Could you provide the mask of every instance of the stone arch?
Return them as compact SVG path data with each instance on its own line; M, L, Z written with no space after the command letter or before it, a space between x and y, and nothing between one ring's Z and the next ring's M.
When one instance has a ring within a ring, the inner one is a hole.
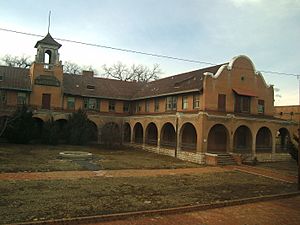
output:
M207 152L215 153L216 152L226 152L228 151L229 141L229 133L227 128L222 124L216 124L212 126L209 131L207 141Z
M251 131L248 126L242 125L235 130L233 140L233 150L234 152L243 153L251 153L252 147L252 135Z
M175 129L172 123L167 122L162 126L161 133L161 146L164 147L171 148L175 148L176 144L176 134Z
M51 64L52 60L52 54L51 49L50 51L49 49L45 51L44 59L44 63L47 64Z
M125 124L124 122L123 129L123 141L126 143L130 143L131 141L131 127L129 123L127 121Z
M146 136L146 144L153 145L157 146L158 136L158 129L155 123L152 122L148 124L146 130L145 134Z
M121 134L120 129L118 124L114 122L108 122L102 127L101 132L101 142L107 146L110 147L117 144L118 145L122 144L121 143Z
M88 119L89 127L90 134L89 135L89 141L92 142L97 142L98 140L98 127L96 123L91 120Z
M42 137L43 130L44 126L44 122L45 123L43 119L38 117L33 117L34 123L34 128L35 126L34 133L34 139L41 139Z
M287 128L281 128L277 131L276 138L276 152L288 152L289 148L291 144L291 140L290 133Z
M197 141L197 132L195 127L192 123L188 122L186 123L184 123L180 130L180 144L181 150L186 151L196 151Z
M272 151L272 134L269 128L267 127L261 127L258 131L256 135L256 153L260 153L267 152L271 153Z
M143 127L141 123L139 122L137 122L134 126L133 130L133 134L134 142L137 143L143 143L143 135L144 137L143 131Z

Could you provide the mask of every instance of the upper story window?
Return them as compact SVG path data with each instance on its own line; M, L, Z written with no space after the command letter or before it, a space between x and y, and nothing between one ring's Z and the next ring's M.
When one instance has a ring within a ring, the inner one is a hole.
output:
M7 100L6 95L6 91L4 90L0 90L0 104L6 104Z
M3 81L3 76L4 75L0 74L0 81Z
M166 98L166 111L175 110L177 110L177 97L175 96L170 96Z
M251 101L251 97L249 96L237 95L236 93L235 98L235 112L248 113L250 113L250 107Z
M140 102L136 102L135 107L135 112L138 113L136 112L141 112L142 106L141 108L141 103Z
M154 102L154 110L155 112L159 112L159 99L155 99Z
M67 109L74 110L75 108L75 97L67 97Z
M93 85L87 85L87 89L90 90L95 90L95 86Z
M150 110L150 102L151 101L147 100L145 102L145 112L149 112Z
M123 112L129 112L130 106L128 102L124 102L123 105Z
M194 96L193 94L193 109L201 108L200 107L200 95L199 94L195 94Z
M188 96L182 96L182 109L186 110L187 108L188 110Z
M112 111L110 112L115 111L115 101L110 100L109 103L109 111Z
M260 114L264 114L265 110L264 100L260 100L259 98L258 103L258 113Z
M18 92L17 95L17 104L19 105L23 105L27 104L27 94L24 92Z
M225 112L226 110L226 95L224 94L218 94L218 111L220 111Z
M84 101L84 108L90 110L99 110L100 108L100 101L98 99L94 98L85 98Z

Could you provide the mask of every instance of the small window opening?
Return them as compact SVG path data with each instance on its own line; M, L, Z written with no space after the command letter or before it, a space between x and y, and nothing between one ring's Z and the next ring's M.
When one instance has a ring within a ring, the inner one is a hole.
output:
M49 64L51 64L51 58L52 52L50 50L46 50L45 53L44 63Z

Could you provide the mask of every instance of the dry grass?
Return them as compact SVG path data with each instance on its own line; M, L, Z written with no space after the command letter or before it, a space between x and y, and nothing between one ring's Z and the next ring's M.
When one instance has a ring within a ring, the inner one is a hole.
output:
M139 151L131 149L109 150L102 149L98 147L76 146L57 146L35 145L17 145L5 144L0 147L0 172L38 171L44 172L45 171L62 171L85 170L90 170L90 168L83 165L86 163L79 164L74 161L68 160L58 160L59 152L64 151L83 151L92 152L94 155L94 159L89 162L101 169L146 169L179 168L199 167L200 165L182 161L172 157L160 155L143 151Z
M25 221L41 220L105 214L142 210L155 209L214 202L235 199L258 196L269 194L274 194L290 192L296 190L296 185L277 181L253 175L236 172L224 172L224 173L189 175L183 175L152 177L106 178L70 180L26 181L0 181L0 221L3 223L14 223Z
M289 175L297 176L298 172L298 166L296 161L292 159L288 160L290 161L275 162L263 163L259 163L257 166L264 168L270 169L276 171L274 172L278 172Z

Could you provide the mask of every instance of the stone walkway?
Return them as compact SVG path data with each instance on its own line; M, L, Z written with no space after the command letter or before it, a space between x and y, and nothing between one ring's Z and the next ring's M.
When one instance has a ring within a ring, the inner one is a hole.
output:
M122 220L107 222L88 224L91 225L157 225L199 225L239 225L300 225L300 196L289 198L263 202L251 203L247 204L207 210L187 213L170 215L146 217L131 218L126 220Z

